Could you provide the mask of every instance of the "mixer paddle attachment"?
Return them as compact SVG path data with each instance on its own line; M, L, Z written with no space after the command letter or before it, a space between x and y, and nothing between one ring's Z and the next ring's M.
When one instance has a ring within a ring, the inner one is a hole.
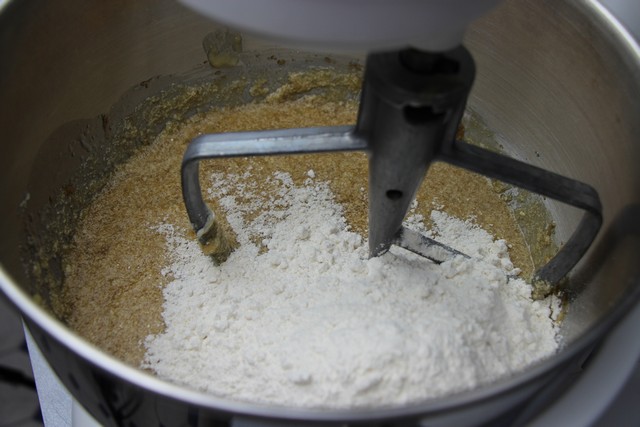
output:
M433 53L410 49L391 52L370 54L367 59L358 118L355 126L327 127L202 135L194 139L186 150L182 165L182 191L189 218L198 236L206 235L215 217L202 198L198 175L198 162L204 159L213 158L314 153L340 151L366 151L369 156L369 256L383 255L393 244L440 263L454 256L466 256L456 250L403 227L402 223L429 166L434 161L443 161L508 183L584 210L583 217L570 239L549 262L535 273L534 282L547 287L549 292L580 260L595 238L602 223L601 204L597 193L591 186L455 139L475 74L474 60L463 46L450 51Z

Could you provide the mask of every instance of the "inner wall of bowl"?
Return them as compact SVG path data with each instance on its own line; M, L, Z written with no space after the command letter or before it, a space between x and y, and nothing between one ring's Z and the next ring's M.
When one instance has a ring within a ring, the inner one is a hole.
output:
M629 47L592 2L555 2L514 1L504 3L497 13L489 15L471 29L466 42L475 57L479 71L470 104L493 130L501 135L507 152L525 161L585 182L597 188L603 205L604 224L596 242L575 271L567 288L573 299L563 324L563 334L569 341L585 332L621 297L637 300L639 271L634 260L640 247L638 227L634 225L640 198L640 173L636 163L640 157L640 147L637 143L640 127L637 117L640 107L640 84L637 53ZM558 243L565 241L573 231L582 213L558 203L548 201L549 210L555 221Z
M82 132L99 134L100 130L80 123L78 129L69 129L70 124L93 119L104 114L133 87L155 76L166 76L191 69L203 60L201 43L203 35L210 31L211 23L187 11L171 1L156 2L152 1L130 2L123 0L108 2L73 0L62 5L15 1L5 6L0 17L0 50L4 56L0 64L0 96L6 106L0 116L0 128L3 136L0 166L3 176L0 189L2 199L0 233L3 237L0 252L1 263L19 283L25 286L27 282L17 249L21 244L23 224L21 205L27 200L31 206L45 205L51 195L46 188L34 188L28 183L35 167L48 167L50 174L48 187L61 186L73 171L68 169L68 147L61 144L60 151L66 153L52 156L49 163L36 164L39 154L50 149L44 146L52 141L52 136ZM143 91L137 91L138 103L148 95ZM64 155L63 168L58 163ZM134 95L130 102L137 103Z
M1 67L0 96L13 108L0 118L4 136L0 166L3 176L0 191L2 209L0 258L5 269L31 294L17 248L24 240L24 208L34 211L46 207L53 190L61 188L81 162L82 148L68 146L68 135L86 135L94 139L84 144L97 144L106 137L110 125L102 118L125 95L129 102L116 114L124 115L155 90L161 90L172 79L166 76L181 74L201 64L205 59L201 46L202 38L214 28L212 24L171 2L105 2L74 1L63 8L50 3L34 7L28 2L20 2L3 15L1 28L11 28L13 38L1 37L2 52L10 52ZM466 43L478 63L478 74L469 106L503 139L506 152L529 162L585 181L599 189L605 209L605 237L620 216L638 203L638 173L633 162L640 157L632 136L640 133L635 119L640 111L637 83L630 81L630 71L614 35L597 19L587 17L588 5L543 4L536 1L517 0L509 2L470 29ZM620 232L608 240L601 238L580 270L585 273L571 283L576 296L565 321L565 336L569 341L585 332L622 295L635 289L636 263L630 254L637 253L637 240L619 237L629 233ZM571 234L580 213L550 202L560 241ZM35 169L48 179L29 183ZM16 26L17 16L32 16L26 25ZM602 263L602 267L591 271L587 267Z

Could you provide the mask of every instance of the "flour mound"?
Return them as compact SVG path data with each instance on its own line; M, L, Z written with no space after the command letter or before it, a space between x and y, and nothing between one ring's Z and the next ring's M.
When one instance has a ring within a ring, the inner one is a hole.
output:
M350 231L326 182L316 182L312 170L303 186L295 186L288 174L276 173L269 183L274 192L261 191L244 176L215 176L209 193L221 201L241 245L224 264L215 267L200 250L197 243L168 223L155 228L166 236L172 261L163 273L172 279L164 290L165 333L147 337L144 367L153 370L159 377L229 399L284 406L338 408L396 406L471 389L517 371L556 352L557 333L549 303L531 301L529 284L512 276L517 273L508 257L507 244L467 221L462 221L435 210L432 215L433 229L426 231L420 218L408 217L408 224L472 256L471 260L459 256L439 265L395 247L384 256L368 259L367 243L359 235ZM229 185L243 190L242 201L225 195Z

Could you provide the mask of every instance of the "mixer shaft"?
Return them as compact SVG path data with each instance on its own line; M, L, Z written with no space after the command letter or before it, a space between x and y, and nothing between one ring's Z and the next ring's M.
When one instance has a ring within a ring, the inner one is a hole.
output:
M467 97L473 82L475 68L472 57L462 46L452 51L441 53L428 53L411 49L398 52L373 54L368 57L356 133L368 141L369 155L369 247L371 256L377 256L387 251L401 228L402 222L430 164L441 150L443 144L452 143L464 111Z

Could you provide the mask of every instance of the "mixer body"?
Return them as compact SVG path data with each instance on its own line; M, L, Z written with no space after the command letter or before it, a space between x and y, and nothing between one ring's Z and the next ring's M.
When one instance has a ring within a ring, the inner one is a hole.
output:
M410 46L433 52L450 50L459 46L470 23L496 6L501 0L431 0L427 1L397 0L393 1L383 0L366 1L356 0L344 0L339 2L316 0L293 1L287 0L180 0L196 11L217 21L249 33L295 45L307 49L327 51L369 51L397 50Z

